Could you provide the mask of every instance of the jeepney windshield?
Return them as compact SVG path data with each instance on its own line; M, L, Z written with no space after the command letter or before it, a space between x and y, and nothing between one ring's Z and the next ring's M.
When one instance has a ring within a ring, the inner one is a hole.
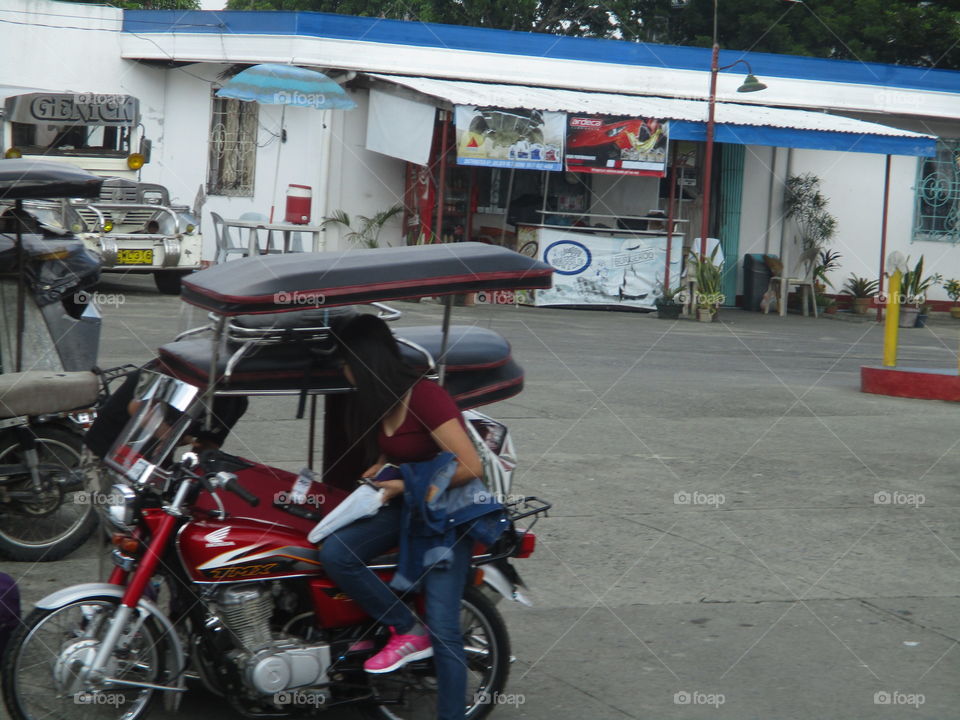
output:
M14 122L12 126L12 145L27 155L95 156L96 157L125 157L131 153L131 142L132 128L128 127L93 125L43 124L34 124Z
M23 154L98 157L127 157L131 152L134 132L139 122L139 105L137 99L127 95L83 93L78 94L58 93L31 93L7 98L4 107L4 117L10 122L10 144Z

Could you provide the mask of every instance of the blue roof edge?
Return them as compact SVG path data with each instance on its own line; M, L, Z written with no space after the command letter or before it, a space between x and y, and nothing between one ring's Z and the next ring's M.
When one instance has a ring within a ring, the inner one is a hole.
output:
M254 11L124 10L122 31L130 34L165 33L291 35L473 51L648 67L702 71L709 71L711 50L706 48L654 44L604 39L557 36L547 34L311 12ZM720 50L720 65L743 59L750 63L753 72L760 76L829 81L960 94L960 72L877 63L729 50ZM741 69L731 69L735 73L743 74Z

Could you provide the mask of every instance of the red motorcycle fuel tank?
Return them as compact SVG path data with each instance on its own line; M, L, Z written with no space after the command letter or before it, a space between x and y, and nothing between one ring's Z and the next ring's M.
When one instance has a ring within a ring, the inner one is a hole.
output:
M352 625L369 619L364 610L333 583L323 572L316 546L309 542L304 533L285 526L249 518L229 518L225 520L194 521L184 526L177 539L177 550L190 578L199 583L231 583L307 576L317 626L328 628ZM392 573L377 570L377 576L389 583Z
M249 518L230 517L224 520L207 520L190 522L182 528L177 538L177 550L190 577L195 581L201 583L234 582L320 574L322 566L317 557L317 548L309 542L304 534L285 526Z

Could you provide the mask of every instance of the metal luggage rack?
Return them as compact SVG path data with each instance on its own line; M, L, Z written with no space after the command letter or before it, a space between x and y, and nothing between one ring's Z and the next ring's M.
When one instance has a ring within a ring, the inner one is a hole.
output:
M552 507L551 503L534 496L526 496L504 504L507 515L512 525L516 526L516 522L529 518L534 518L528 525L521 529L525 532L530 532L539 519L541 513L545 518ZM473 558L478 565L490 563L512 557L516 554L520 546L519 536L516 530L506 534L492 546L486 555Z
M238 346L231 354L226 365L223 378L228 384L238 364L253 350L260 347L293 343L319 343L330 339L332 328L328 325L279 328L275 327L261 328L251 328L238 324L231 318L222 318L214 313L208 313L209 324L190 329L176 336L175 341L207 332L216 334L222 322L223 335L227 342ZM430 376L436 376L436 364L430 352L418 344L397 335L397 341L413 349L423 355L427 362ZM400 310L379 302L373 302L369 304L378 309L378 316L387 322L399 319L404 314ZM335 347L313 349L318 355L332 355L335 351Z
M547 518L548 512L552 508L552 504L536 496L528 496L503 504L506 510L509 518L512 522L516 522L531 517L535 520L525 529L530 530L538 519L540 514Z

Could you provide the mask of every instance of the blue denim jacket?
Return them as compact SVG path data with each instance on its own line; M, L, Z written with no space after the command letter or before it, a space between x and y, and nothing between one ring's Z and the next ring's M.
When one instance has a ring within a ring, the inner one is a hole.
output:
M475 540L489 546L510 526L503 505L493 498L480 479L476 478L459 487L448 487L458 465L453 453L445 452L428 461L400 465L404 481L404 503L401 522L398 568L390 585L400 592L416 589L427 570L448 568L452 557L452 548L457 541L468 542Z

